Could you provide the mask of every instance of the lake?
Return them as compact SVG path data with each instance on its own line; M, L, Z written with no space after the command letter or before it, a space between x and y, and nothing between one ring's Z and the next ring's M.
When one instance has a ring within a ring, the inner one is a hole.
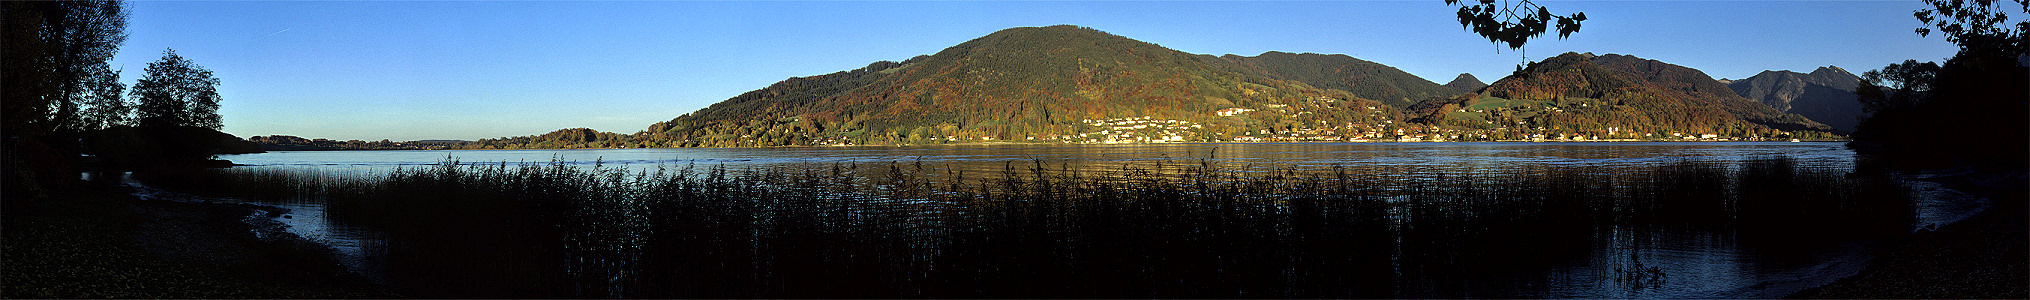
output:
M1673 176L1703 172L1763 173L1769 167L1745 162L1781 157L1785 168L1824 171L1834 181L1855 168L1856 157L1839 143L1448 143L1025 145L728 149L489 150L431 151L293 151L221 156L246 170L285 169L372 176L398 169L428 168L451 159L466 165L536 162L584 168L617 168L637 172L693 167L797 172L850 166L850 171L901 165L984 179L1041 165L1066 171L1104 172L1141 168L1168 175L1204 174L1161 170L1212 165L1237 176L1292 171L1331 174L1377 188L1358 193L1375 204L1347 213L1337 228L1361 232L1307 232L1301 206L1283 197L1260 204L1267 222L1247 214L1226 213L1220 226L1200 226L1157 240L1115 236L1090 228L1046 228L1035 231L972 228L964 222L994 210L925 213L899 219L911 224L823 229L884 240L896 234L866 233L867 228L933 228L896 238L900 246L882 246L921 256L877 259L877 267L790 258L753 258L760 253L780 256L803 253L857 262L870 253L789 250L805 240L750 239L746 256L707 251L699 253L760 262L745 268L761 274L708 279L655 274L638 264L660 254L629 252L671 241L636 242L618 261L565 268L606 272L598 292L563 292L562 296L789 296L977 297L988 296L1271 297L1287 296L1446 298L1773 298L1848 276L1866 265L1873 234L1823 234L1807 230L1888 225L1904 230L1956 220L1983 208L1978 199L1926 188L1928 183L1902 180L1916 200L1901 217L1879 220L1813 219L1801 226L1780 215L1813 209L1744 202L1787 191L1754 188L1768 176L1712 183L1714 198L1652 203L1637 195L1669 190ZM289 202L291 232L335 247L356 272L375 273L388 269L387 235L331 216L316 202ZM867 289L867 294L829 294L815 291L760 293L647 293L698 285L658 284L653 281L776 282L777 289L805 284L785 266L799 263L833 269L817 277L861 274L917 274L858 283L896 287ZM1108 289L1036 278L1114 275L1171 278L1160 271L1189 272L1168 283L1137 278L1113 285L1129 293L1031 293L995 289L994 279L1086 290ZM1174 288L1181 282L1265 278L1262 282L1204 286L1172 294L1132 291ZM1133 240L1138 254L1091 248L1097 238ZM1717 214L1676 213L1677 209L1724 201L1729 212ZM1560 207L1557 195L1591 199ZM1411 193L1459 193L1465 196L1426 198ZM997 256L1034 265L991 264ZM774 233L795 225L777 222L767 226ZM631 232L629 239L668 237ZM1818 174L1784 169L1771 174ZM846 244L873 242L814 238ZM1109 262L1154 259L1165 263ZM980 249L1032 249L1010 253ZM980 286L969 290L945 290L952 286ZM1567 187L1591 192L1547 191ZM958 176L927 176L933 182ZM968 237L964 232L1001 233ZM857 171L845 176L881 176ZM1686 166L1717 166L1714 171Z
M1065 163L1110 167L1153 164L1158 162L1187 163L1212 162L1315 169L1337 166L1416 166L1456 172L1534 166L1593 165L1605 166L1648 165L1681 160L1739 160L1757 156L1784 155L1812 164L1851 166L1854 154L1836 142L1753 142L1671 143L1349 143L1077 145L999 145L900 147L736 148L673 148L569 150L425 150L403 151L291 151L219 156L238 164L260 167L314 167L327 170L382 171L395 168L434 165L453 157L462 164L560 161L566 164L588 166L595 164L636 168L693 164L708 166L722 165L734 168L798 168L842 164L925 163L958 166L963 169L999 170L1004 163L1041 161L1053 165Z

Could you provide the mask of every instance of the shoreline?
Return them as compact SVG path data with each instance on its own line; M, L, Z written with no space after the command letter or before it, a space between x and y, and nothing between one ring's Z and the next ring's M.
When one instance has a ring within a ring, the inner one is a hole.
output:
M271 220L260 219L277 215L275 209L245 204L183 202L141 199L124 188L117 187L70 192L37 199L9 199L4 239L7 290L0 297L13 298L400 298L391 288L376 285L346 270L331 255L331 249L288 233Z
M818 144L818 146L680 146L680 148L905 148L905 146L1151 146L1151 144L1460 144L1460 142L1543 142L1543 144L1563 144L1563 142L1788 142L1788 140L1362 140L1362 142L1348 142L1348 140L1281 140L1281 142L1121 142L1121 144L1094 144L1094 142L952 142L952 144ZM420 150L420 148L378 148L378 150L343 150L343 148L329 148L329 150L268 150L264 147L264 152L417 152L441 152L441 150L631 150L631 148L434 148L434 150ZM1849 140L1799 140L1799 142L1849 142ZM670 148L670 146L652 146L652 148Z
M11 283L5 298L100 297L135 298L221 297L236 298L259 297L374 298L399 297L388 287L370 284L335 261L330 248L304 240L276 227L247 221L278 216L277 208L245 204L142 199L118 188L40 199L27 211L87 212L75 220L45 220L73 216L68 214L36 214L22 217L16 209L7 223L7 281ZM1948 188L1991 199L1994 204L1988 211L1937 229L1880 241L1870 264L1856 274L1789 294L1785 298L2024 298L2030 270L2025 268L2027 219L2021 184L2027 177L2019 170L2013 172L1960 174L1926 179ZM99 263L81 263L74 259L42 257L61 255L49 251L22 258L19 247L39 249L80 232L32 232L22 235L23 230L49 230L53 221L57 227L84 226L95 222L128 225L86 230L82 254ZM50 266L104 270L107 266L134 265L138 271L105 271L49 270ZM79 208L110 208L113 213L90 213ZM99 249L107 240L131 244ZM54 288L45 284L53 282L68 283ZM22 292L21 287L40 288Z
M2023 169L1936 177L1926 180L1940 183L1943 187L1989 199L1993 206L1987 210L1965 219L1930 231L1922 231L1882 242L1873 261L1856 275L1793 293L1785 298L2030 298L2030 241L2030 211L2026 206L2023 183L2027 180Z

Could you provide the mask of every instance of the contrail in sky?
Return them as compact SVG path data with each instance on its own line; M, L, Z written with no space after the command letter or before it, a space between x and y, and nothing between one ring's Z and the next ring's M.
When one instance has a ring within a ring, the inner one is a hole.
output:
M285 29L269 34L263 37L273 36L273 35L288 31L294 28L285 28Z

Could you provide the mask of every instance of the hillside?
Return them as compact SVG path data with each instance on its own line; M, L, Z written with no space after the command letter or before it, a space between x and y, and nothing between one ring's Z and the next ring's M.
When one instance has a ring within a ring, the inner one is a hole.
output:
M1402 108L1428 98L1443 97L1458 93L1446 87L1389 66L1338 54L1331 55L1310 53L1295 54L1282 52L1270 51L1254 57L1227 55L1215 57L1207 55L1199 57L1211 64L1239 72L1272 78L1301 82L1316 88L1344 90L1362 98L1376 100L1395 108Z
M1819 68L1808 74L1789 71L1765 71L1751 77L1728 83L1728 87L1744 98L1761 102L1778 110L1799 115L1830 126L1838 132L1850 132L1856 128L1857 118L1863 113L1854 91L1861 78L1838 67L1829 66Z
M1517 124L1549 136L1576 135L1597 138L1674 138L1682 136L1753 137L1823 137L1830 127L1794 114L1788 114L1735 95L1732 90L1696 69L1631 56L1568 53L1531 64L1522 72L1491 84L1479 94L1438 100L1416 106L1411 113L1426 123L1457 126L1505 128L1504 124Z
M1443 86L1455 93L1472 93L1477 92L1488 85L1469 73L1463 73Z
M1336 124L1329 131L1377 133L1393 122L1395 109L1345 90L1317 86L1371 87L1354 72L1290 71L1302 62L1312 60L1365 67L1348 69L1401 71L1344 56L1269 53L1257 58L1210 59L1087 28L1063 25L1007 29L905 62L879 62L858 70L787 80L655 125L635 136L636 144L656 147L911 144L1008 141L1073 142L1218 141L1295 131L1328 131L1315 124ZM1378 95L1411 95L1406 92L1386 92ZM1315 85L1294 78L1319 81Z
M1118 143L1259 141L1478 140L1631 138L1636 139L1772 139L1825 136L1825 126L1739 97L1698 70L1630 57L1569 54L1535 64L1520 77L1505 78L1477 93L1453 93L1479 81L1463 73L1452 87L1438 85L1395 68L1342 55L1269 52L1255 57L1194 55L1084 27L1062 26L1009 28L938 51L899 62L883 61L858 69L815 76L791 78L626 135L574 128L537 136L482 140L463 144L465 148L762 147L783 146L902 145L970 143ZM1406 115L1426 123L1408 125Z

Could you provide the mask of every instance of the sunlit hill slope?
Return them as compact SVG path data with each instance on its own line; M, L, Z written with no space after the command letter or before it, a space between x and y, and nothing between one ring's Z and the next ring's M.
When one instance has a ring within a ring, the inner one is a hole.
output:
M1271 52L1255 56L1190 54L1084 27L1061 26L1008 28L940 51L898 62L882 61L854 70L784 80L626 135L575 131L468 143L471 148L752 147L848 145L904 145L1019 142L1042 143L1243 142L1262 141L1455 141L1540 139L1774 139L1831 137L1825 125L1743 98L1698 70L1630 56L1569 53L1533 64L1524 71L1478 90L1477 79L1447 87L1388 66L1343 55ZM1463 85L1473 85L1480 94L1460 94Z
M1019 140L1081 142L1214 141L1304 129L1321 130L1319 124L1338 125L1334 133L1380 132L1395 120L1395 109L1369 99L1442 96L1442 87L1391 68L1343 56L1271 53L1258 57L1215 57L1189 54L1087 28L1068 26L1006 29L929 55L900 62L879 62L858 70L787 80L649 127L639 138L655 146L754 146L941 143ZM1348 78L1375 76L1316 69L1324 65L1287 60L1318 59L1392 73L1388 83L1376 84ZM1299 79L1312 79L1325 86L1356 88L1369 94L1317 87ZM1282 70L1300 70L1302 75L1283 76Z
M1516 137L1607 139L1665 139L1669 140L1731 138L1750 139L1833 138L1827 126L1795 114L1785 113L1762 103L1740 97L1725 85L1695 69L1627 55L1568 53L1531 64L1519 73L1490 84L1480 93L1421 103L1412 108L1420 122L1464 128L1478 128Z

